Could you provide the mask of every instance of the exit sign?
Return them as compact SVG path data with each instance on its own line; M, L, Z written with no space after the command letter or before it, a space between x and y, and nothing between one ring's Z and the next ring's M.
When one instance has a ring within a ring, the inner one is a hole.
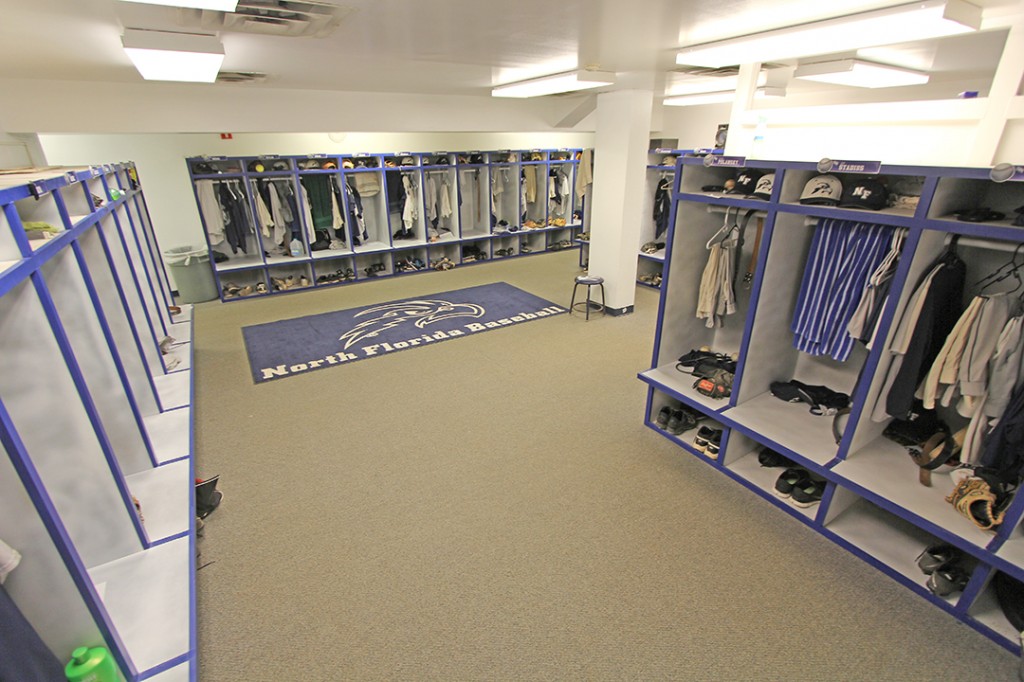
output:
M231 133L221 133L220 135L220 139L225 140L229 140L233 139L233 134Z

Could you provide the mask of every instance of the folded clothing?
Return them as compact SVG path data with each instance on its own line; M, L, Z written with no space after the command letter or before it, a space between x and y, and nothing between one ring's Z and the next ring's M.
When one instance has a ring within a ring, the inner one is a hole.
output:
M817 415L833 416L850 407L850 397L846 394L834 391L825 386L818 386L808 385L795 380L787 382L771 382L770 387L771 395L788 402L802 402L810 405L810 413Z

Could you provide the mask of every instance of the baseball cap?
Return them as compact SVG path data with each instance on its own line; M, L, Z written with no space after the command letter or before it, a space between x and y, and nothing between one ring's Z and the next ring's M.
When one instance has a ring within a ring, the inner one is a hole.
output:
M815 176L807 182L799 199L799 203L807 205L817 205L834 206L838 205L843 193L843 185L836 176L829 174Z
M346 169L351 169L355 167L355 165L352 159L347 159L347 158L342 160L342 167Z
M274 162L272 166L273 170L278 171L286 171L290 169L288 162L283 160Z
M767 201L771 199L771 197L774 185L775 175L774 173L767 173L759 178L751 195L753 197Z
M248 168L249 172L253 172L260 173L265 171L265 167L262 162L258 161L253 161L248 164Z
M338 167L335 161L329 160L323 163L321 167L324 169L335 169Z
M677 157L673 155L665 155L661 161L661 165L666 166L674 166L676 162Z
M840 207L873 210L877 211L885 207L887 203L888 192L885 186L877 180L867 179L848 185L843 191L839 205Z
M738 194L751 196L756 188L759 181L764 174L760 171L754 170L745 170L740 173L736 179L735 186L726 192L730 194Z
M400 165L405 166L409 166L416 165L416 162L414 158L410 156L408 156L401 159Z

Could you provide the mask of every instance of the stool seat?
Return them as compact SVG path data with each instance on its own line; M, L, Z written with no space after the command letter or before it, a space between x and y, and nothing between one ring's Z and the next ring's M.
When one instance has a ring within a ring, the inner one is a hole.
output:
M595 275L584 274L576 276L569 310L570 314L582 308L585 313L585 317L588 321L591 311L600 312L605 315L605 300L603 283L604 281L603 277ZM577 304L575 300L578 286L586 286L586 300ZM599 303L592 301L591 296L591 287L598 287L601 294L601 302Z

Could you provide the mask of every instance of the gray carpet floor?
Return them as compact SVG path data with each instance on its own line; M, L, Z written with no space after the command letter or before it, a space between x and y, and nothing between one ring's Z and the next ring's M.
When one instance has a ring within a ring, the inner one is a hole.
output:
M577 269L577 252L565 252L266 299L196 306L196 442L198 475L220 474L226 501L207 521L198 576L199 676L203 682L397 680L1011 680L1016 658L642 425L646 388L634 375L650 364L658 297L654 290L638 290L635 315L585 320L565 315L258 385L252 384L240 330L244 326L501 280L566 306Z

